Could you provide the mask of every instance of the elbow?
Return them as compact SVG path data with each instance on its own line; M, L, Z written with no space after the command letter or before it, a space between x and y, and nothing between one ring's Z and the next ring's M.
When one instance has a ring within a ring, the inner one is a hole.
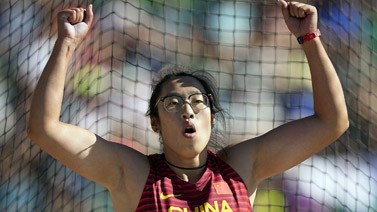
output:
M27 128L27 134L28 138L32 140L33 141L37 140L38 134L35 124L33 124L33 123L29 121Z
M39 144L39 141L43 139L43 138L47 136L48 132L47 128L45 123L42 124L36 121L30 120L29 121L27 127L27 135L30 140L34 143Z
M340 122L342 123L339 123L336 129L336 137L339 138L341 136L348 130L349 126L349 120L347 119L345 119Z
M336 120L330 124L333 125L334 129L334 135L336 138L337 139L341 136L348 130L349 126L349 120L347 110L343 111L345 112L340 113L340 115L338 115Z
M339 115L340 123L340 128L342 132L342 134L348 130L349 126L349 119L348 114L347 107L345 106L340 116Z
M346 115L342 122L341 127L341 134L345 133L348 129L349 127L349 122L348 115Z
M345 108L345 110L333 112L331 113L325 113L328 115L324 116L317 114L313 115L319 119L322 126L321 128L323 129L322 134L323 137L327 137L326 141L333 142L343 135L348 129L349 127L349 120L347 111Z

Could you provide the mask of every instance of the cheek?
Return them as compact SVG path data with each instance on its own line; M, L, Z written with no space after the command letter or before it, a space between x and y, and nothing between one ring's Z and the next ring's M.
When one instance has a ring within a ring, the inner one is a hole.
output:
M179 116L176 114L167 112L163 110L161 110L160 112L159 110L160 124L161 128L169 131L170 130L176 126L178 125L176 124L175 123L179 120Z
M204 128L211 130L212 128L212 116L210 112L206 112L205 114L203 113L201 117L199 117L197 118L201 120L202 127L206 127Z

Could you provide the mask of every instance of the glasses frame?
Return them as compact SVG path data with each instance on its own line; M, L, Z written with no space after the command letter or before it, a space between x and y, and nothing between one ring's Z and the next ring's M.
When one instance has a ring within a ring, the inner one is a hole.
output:
M165 111L173 113L176 112L180 112L182 109L184 104L187 103L189 104L192 109L195 113L198 113L203 110L211 106L211 94L203 93L192 93L194 94L190 94L185 100L182 96L176 95L170 95L163 97L159 98L158 102L156 103L156 107L159 102L161 102L163 103L163 107L165 110ZM171 111L166 108L165 101L165 100L170 97L177 97L181 99L182 100L182 104L180 108L176 110L172 111ZM191 104L190 98L195 95L199 95L199 94L203 95L203 97L207 99L207 104L204 104L207 106L202 109L198 109ZM184 101L187 99L189 101Z

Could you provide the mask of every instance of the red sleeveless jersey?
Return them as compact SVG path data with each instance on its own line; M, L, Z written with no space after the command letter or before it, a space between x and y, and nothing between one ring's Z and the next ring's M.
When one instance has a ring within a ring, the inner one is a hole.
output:
M182 180L175 174L165 162L163 154L156 154L148 156L150 164L150 172L136 212L155 212L159 211L174 212L224 212L237 211L248 212L252 210L246 186L239 175L227 164L221 160L218 156L208 150L208 156L207 167L201 178L195 183L190 183Z

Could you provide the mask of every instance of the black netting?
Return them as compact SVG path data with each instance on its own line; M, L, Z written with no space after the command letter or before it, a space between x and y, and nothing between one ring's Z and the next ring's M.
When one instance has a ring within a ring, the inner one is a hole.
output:
M306 59L299 45L287 29L275 1L264 0L240 1L186 0L147 0L115 1L95 0L91 2L52 0L1 0L0 6L0 211L113 211L111 200L106 189L76 174L43 152L26 137L26 126L32 92L52 50L57 33L55 20L57 12L63 8L93 3L95 15L94 25L90 34L76 52L70 68L62 111L62 120L88 129L110 140L128 145L146 154L160 152L159 136L151 130L148 119L145 115L149 98L151 80L157 70L167 63L190 64L212 73L218 81L221 104L233 117L227 121L226 136L231 143L261 134L281 124L313 113L311 84ZM255 211L377 211L377 2L372 0L331 0L310 2L318 7L322 40L337 70L345 91L350 120L350 128L338 141L293 169L265 181L258 190L254 207Z

